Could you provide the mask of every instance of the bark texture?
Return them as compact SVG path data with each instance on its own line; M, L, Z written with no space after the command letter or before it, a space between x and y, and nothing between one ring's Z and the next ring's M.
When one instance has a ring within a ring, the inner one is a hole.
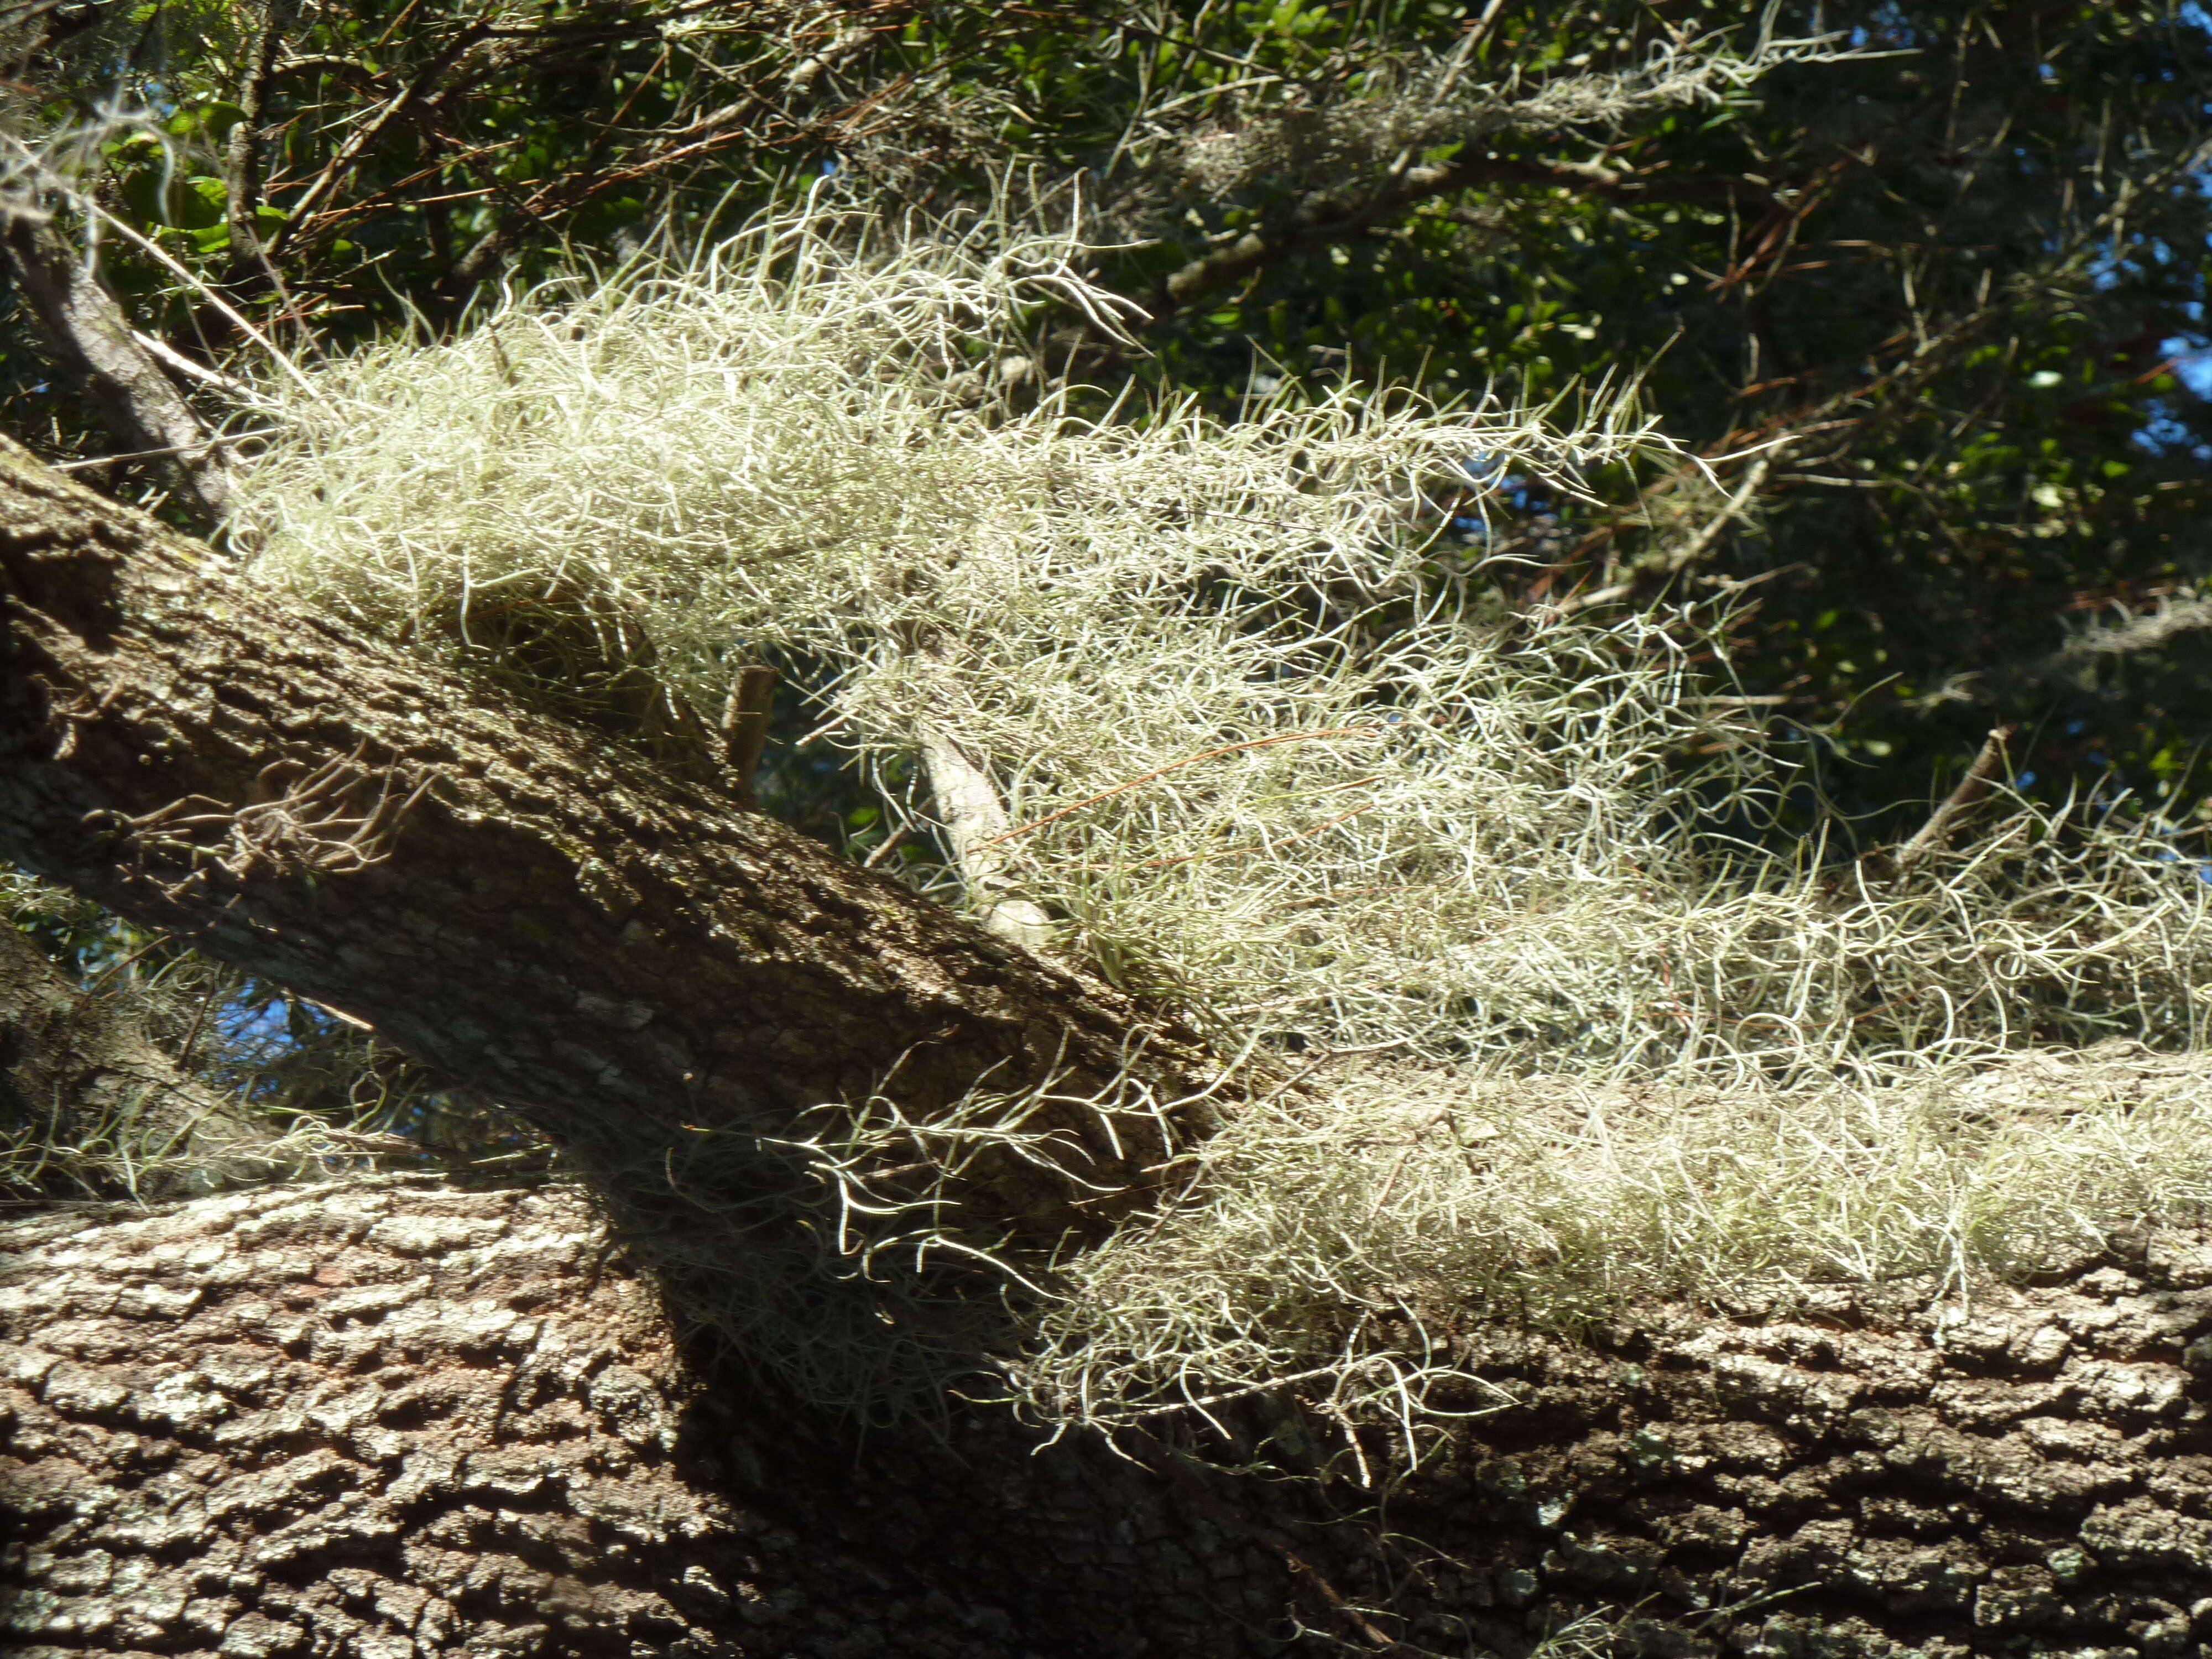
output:
M126 1008L70 985L22 934L0 922L0 1134L24 1142L24 1155L12 1160L9 1177L17 1184L67 1197L166 1197L284 1173L263 1153L276 1138L265 1121L251 1118L179 1069L145 1034ZM32 1148L45 1148L43 1164L27 1155Z
M1660 1309L1582 1345L1500 1328L1488 1334L1485 1370L1514 1403L1467 1425L1422 1472L1380 1491L1200 1468L1161 1444L1127 1446L1147 1468L1076 1436L1034 1455L1034 1437L988 1412L954 1422L948 1443L896 1433L854 1439L799 1407L689 1370L655 1303L571 1191L465 1192L390 1178L22 1220L0 1229L0 1501L14 1517L0 1557L0 1621L24 1659L130 1653L187 1656L672 1655L1224 1659L1289 1653L1750 1655L2203 1655L2212 1639L2212 1235L2160 1232L2045 1287L1986 1293L1966 1310L1922 1286L1818 1297L1790 1310ZM1327 1427L1266 1414L1280 1450Z
M821 1126L813 1108L888 1100L909 1124L938 1120L979 1089L1014 1100L1022 1146L959 1143L963 1201L1046 1241L1137 1202L1199 1109L1173 1104L1216 1085L1219 1074L1188 1035L1164 1028L1119 994L995 938L648 757L384 648L240 580L210 551L64 479L0 440L0 854L374 1026L389 1041L518 1109L597 1166L654 1168L709 1143L721 1151L713 1200L739 1203L787 1178L771 1144ZM902 1152L925 1184L946 1160L925 1135Z

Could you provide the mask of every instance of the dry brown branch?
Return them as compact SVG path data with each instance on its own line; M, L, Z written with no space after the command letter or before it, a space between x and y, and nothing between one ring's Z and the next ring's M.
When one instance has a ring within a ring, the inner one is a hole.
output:
M746 665L733 678L720 723L728 766L736 779L740 799L749 805L755 804L753 781L764 749L779 675L774 667Z
M1966 811L1988 794L2005 763L2005 743L2016 728L2008 725L1991 729L1982 748L1963 777L1923 825L1899 851L1895 862L1899 873L1908 871L1942 846L1951 829Z

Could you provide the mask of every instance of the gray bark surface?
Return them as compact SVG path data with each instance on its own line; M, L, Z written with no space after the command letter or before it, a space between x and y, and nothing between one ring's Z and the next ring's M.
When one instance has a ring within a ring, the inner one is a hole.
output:
M1028 954L653 758L374 643L240 580L209 550L62 477L0 441L0 855L373 1026L387 1040L527 1115L595 1167L653 1166L703 1136L762 1150L755 1186L787 1180L765 1144L805 1132L815 1108L888 1100L911 1122L938 1120L979 1088L1015 1100L1025 1149L983 1146L960 1172L957 1193L973 1216L1005 1218L1040 1241L1094 1226L1140 1200L1203 1108L1176 1104L1218 1084L1221 1072L1194 1042L1109 988ZM926 1146L908 1184L919 1194L943 1171ZM738 1156L718 1200L754 1198Z
M0 1227L1 1630L23 1659L89 1656L702 1655L998 1659L1361 1652L1705 1655L2203 1654L2212 1632L2212 1235L2159 1232L2046 1286L1985 1293L1967 1310L1927 1285L1826 1293L1776 1310L1659 1308L1581 1344L1494 1327L1468 1353L1513 1403L1468 1423L1417 1473L1364 1490L1337 1455L1327 1480L1292 1481L1200 1468L1164 1443L1127 1443L1132 1462L1076 1434L1044 1450L1001 1413L955 1419L946 1439L884 1431L858 1439L800 1406L697 1374L584 1200L568 1188L477 1192L392 1177L24 1219ZM1273 1416L1276 1450L1340 1431Z

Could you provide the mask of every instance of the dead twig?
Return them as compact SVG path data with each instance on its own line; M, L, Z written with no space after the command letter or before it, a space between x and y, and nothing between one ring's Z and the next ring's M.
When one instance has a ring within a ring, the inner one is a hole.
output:
M1896 867L1902 875L1940 847L1957 818L1988 793L2005 759L2005 743L2016 728L2008 725L1991 729L1979 754L1955 787L1897 855Z

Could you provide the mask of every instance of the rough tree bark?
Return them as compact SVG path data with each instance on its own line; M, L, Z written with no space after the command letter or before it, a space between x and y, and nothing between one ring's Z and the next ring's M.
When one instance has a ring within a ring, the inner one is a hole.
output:
M1809 1310L1655 1309L1580 1346L1499 1328L1480 1339L1480 1364L1512 1401L1389 1491L1219 1473L1153 1443L1125 1461L1080 1436L1044 1450L1001 1413L956 1419L947 1439L882 1432L857 1443L793 1403L703 1379L686 1366L657 1307L572 1190L471 1192L392 1178L22 1219L0 1230L0 1498L14 1519L0 1554L0 1637L23 1659L122 1653L204 1656L629 1655L1073 1659L1371 1652L1650 1655L2203 1654L2212 1619L2212 1237L2159 1233L2046 1287L1987 1297L1969 1316L1926 1284L1820 1297Z
M631 1163L642 1137L674 1147L701 1133L776 1139L819 1105L889 1097L910 1121L939 1119L980 1090L1010 1099L1024 1148L984 1151L963 1172L962 1202L1047 1241L1124 1208L1147 1190L1222 1075L1195 1042L1109 988L994 937L661 763L377 646L236 579L213 553L64 479L0 439L0 608L7 631L0 682L0 854L374 1026L389 1041L531 1115L557 1142Z
M32 1218L5 1229L0 1498L15 1518L0 1564L17 1651L260 1655L449 1653L1066 1656L1558 1650L1713 1653L2196 1652L2212 1632L2212 1244L2196 1234L2157 1235L2045 1287L1984 1295L1970 1314L1925 1285L1720 1310L1650 1309L1579 1344L1492 1327L1459 1354L1510 1400L1377 1490L1360 1486L1334 1429L1255 1403L1201 1467L1169 1441L1109 1448L1076 1434L1046 1449L1003 1412L958 1417L945 1443L906 1427L859 1437L766 1385L696 1370L580 1200L562 1190L472 1194L391 1180ZM888 1095L921 1120L984 1086L1042 1094L1032 1117L1072 1176L1009 1154L972 1173L963 1196L1044 1237L1091 1213L1091 1187L1133 1203L1179 1131L1161 1104L1218 1082L1204 1053L1115 994L945 915L658 765L402 659L241 585L208 552L0 451L0 852L344 1011L579 1143L718 1133L770 1141L817 1103ZM1233 1474L1261 1436L1307 1480Z

